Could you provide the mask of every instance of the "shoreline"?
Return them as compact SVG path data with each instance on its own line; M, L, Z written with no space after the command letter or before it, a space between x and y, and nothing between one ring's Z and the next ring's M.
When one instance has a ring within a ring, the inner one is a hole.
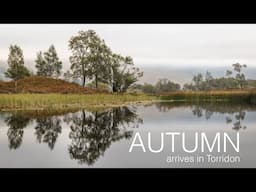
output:
M159 101L156 96L123 94L125 95L109 94L99 94L89 95L67 94L63 95L63 94L14 94L12 95L5 95L5 97L0 97L0 112L19 111L31 111L64 110L87 109L95 110L111 108L115 107L119 107L131 105L137 105L135 106L149 104Z
M8 108L0 109L0 112L20 111L35 111L52 110L60 110L85 109L103 109L119 107L129 106L136 105L136 106L140 105L151 104L157 102L164 102L166 101L161 101L153 100L151 101L144 101L132 102L128 102L120 104L106 104L88 105L80 106L78 107L79 104L71 105L65 105L65 107L61 106L52 107L50 108L46 107L36 108L31 107L25 108L12 108L6 109Z
M47 94L33 93L3 94L0 94L0 111L6 111L37 110L45 110L88 109L102 109L115 107L119 107L131 105L144 105L153 103L158 102L162 102L179 103L186 102L190 103L197 102L209 102L242 103L247 102L254 105L255 104L256 96L255 92L250 92L246 91L238 92L227 91L225 92L217 91L215 92L204 92L206 93L198 92L175 92L167 94L155 95L150 95L138 93L110 94L112 93L90 94L69 94L51 93Z

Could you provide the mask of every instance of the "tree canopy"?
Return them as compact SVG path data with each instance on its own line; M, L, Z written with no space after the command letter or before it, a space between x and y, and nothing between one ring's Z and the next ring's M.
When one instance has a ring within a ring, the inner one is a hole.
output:
M8 56L8 63L9 67L5 73L5 76L14 80L17 80L25 77L30 76L30 72L29 71L24 65L24 58L22 49L19 46L15 45L11 45L9 48L9 52L10 52Z
M61 74L62 64L62 62L60 61L55 48L54 45L51 45L47 51L43 53L41 51L37 53L37 57L35 61L36 65L35 66L37 69L37 75L42 76L58 78Z
M124 57L118 54L113 53L110 48L106 45L105 41L98 36L95 31L91 30L86 31L81 31L75 36L71 37L69 43L69 47L73 55L70 58L71 66L70 70L65 73L66 78L80 79L82 81L82 85L85 86L86 80L90 80L95 82L95 87L98 88L98 82L108 84L112 92L124 92L144 74L137 69L139 68L134 67L133 59L130 56Z

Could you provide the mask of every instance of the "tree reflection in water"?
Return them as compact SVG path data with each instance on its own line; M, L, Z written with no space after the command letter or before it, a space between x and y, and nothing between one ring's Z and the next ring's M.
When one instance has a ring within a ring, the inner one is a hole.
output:
M242 121L245 119L246 113L245 111L240 111L234 116L235 122L233 124L233 129L235 130L246 129L246 126L242 125ZM226 122L229 123L233 122L234 120L230 117L226 117Z
M136 112L136 108L126 107L118 107L106 111L89 113L84 111L74 114L73 114L71 119L66 117L64 121L72 123L70 124L71 131L68 137L71 139L71 143L68 148L69 153L71 159L77 159L79 164L87 163L85 164L90 165L95 163L98 158L103 155L106 150L112 143L124 138L127 139L131 138L133 131L128 129L138 127L142 121L135 112Z
M17 113L13 113L15 114L8 115L5 120L6 123L9 128L7 134L9 142L9 149L16 149L20 147L22 143L22 141L24 130L23 130L29 123L31 119L32 118L26 117L25 117L22 115Z
M221 107L222 106L217 107L210 104L208 105L195 105L192 107L192 111L195 116L199 117L205 116L206 120L210 119L214 112L219 113L223 113L227 115L226 118L226 123L228 124L233 123L233 125L232 129L237 130L237 131L241 129L246 129L246 126L242 125L242 121L245 119L246 113L245 109L240 105L234 107L230 106L229 107L225 106Z
M49 148L53 150L58 137L61 133L63 121L70 125L70 129L69 138L71 139L71 143L68 147L70 158L77 160L81 163L86 163L91 166L100 156L104 154L105 150L114 142L124 138L127 139L131 138L133 132L130 128L136 128L143 122L136 113L136 107L118 107L103 111L88 112L84 110L80 112L67 114L62 121L60 116L46 115L38 114L34 115L23 113L13 113L6 116L5 121L9 128L7 132L9 143L9 149L17 149L22 143L24 128L28 126L30 122L35 122L35 133L38 143L47 143Z
M51 114L46 115L38 114L34 115L21 113L15 112L17 113L8 114L4 117L6 125L9 127L7 133L10 149L16 149L21 146L24 133L24 128L28 126L30 122L35 123L35 134L39 143L46 143L51 150L53 150L58 137L61 133L62 129L62 124L66 123L70 129L69 135L70 143L68 146L68 151L70 158L78 161L78 163L90 165L94 164L105 152L109 148L111 144L122 139L131 139L133 132L133 128L137 128L143 121L136 113L136 107L118 107L100 111L89 112L85 110L74 113ZM189 107L194 115L199 118L203 118L210 119L214 113L222 114L226 116L226 124L232 124L233 130L238 130L247 128L243 125L246 115L246 111L255 111L256 106L242 104L218 103L206 103L188 104L179 102L181 103L155 103L156 107L162 112L166 112L173 108L185 107L185 108Z
M35 133L37 137L38 142L40 143L42 142L47 143L50 149L53 150L55 144L58 136L61 132L62 127L61 126L61 121L59 117L58 117L52 116L54 117L49 117L37 118L36 121L37 124L35 128Z
M199 118L204 117L207 121L211 118L214 113L217 113L226 115L226 123L228 124L232 123L233 127L231 128L237 131L241 129L246 129L246 126L242 124L246 116L246 111L254 110L255 112L256 106L244 103L218 103L214 102L206 103L208 102L202 103L178 103L164 102L162 103L156 103L156 107L162 112L166 112L172 109L172 108L183 107L190 107L191 110L193 115Z

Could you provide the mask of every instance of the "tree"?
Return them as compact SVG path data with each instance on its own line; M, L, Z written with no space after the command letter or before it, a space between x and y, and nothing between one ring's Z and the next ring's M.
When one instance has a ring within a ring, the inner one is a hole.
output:
M49 70L51 78L52 77L58 78L61 75L62 63L63 62L59 61L59 57L58 56L55 48L54 45L51 45L48 50L48 51L44 53L46 63L49 65Z
M226 72L226 76L228 76L232 75L232 71L231 70L227 70Z
M183 90L187 91L191 90L195 90L195 86L191 83L185 83L183 86Z
M99 38L96 33L92 30L87 30L89 31L79 31L77 36L72 36L69 42L69 47L72 52L72 56L70 57L71 67L72 74L73 78L81 79L82 81L82 85L85 86L86 77L87 78L89 78L91 74L90 66L89 65L93 58L91 57L93 44L97 41L98 41Z
M62 62L60 61L55 48L54 45L51 45L48 50L48 51L43 53L40 51L37 55L37 59L35 60L36 64L37 71L37 75L43 76L50 77L58 78L61 74L62 64Z
M10 52L8 58L8 63L9 67L5 73L5 76L8 78L12 78L10 79L16 80L21 79L25 77L30 76L30 72L29 71L24 65L24 58L22 49L19 46L15 45L11 45L9 49Z
M129 56L125 57L122 56L117 54L113 54L110 61L111 61L110 67L108 67L109 73L105 73L108 74L105 78L111 86L112 92L125 92L133 83L137 82L139 78L143 76L143 72L140 72L139 68L134 67L133 59Z
M156 92L160 93L163 92L167 92L176 91L180 90L180 85L172 82L165 78L161 79L159 79L155 86Z
M246 83L245 76L241 71L243 67L245 68L248 66L244 64L245 65L238 64L240 63L236 63L232 65L235 71L237 72L236 77L237 80L239 84L240 89L241 88L243 88Z
M195 89L197 90L201 90L201 85L203 81L203 75L200 73L198 74L193 77L193 81L195 84Z
M213 78L212 74L208 71L206 71L205 78L206 81L208 82L212 80L213 80Z
M91 53L88 57L89 63L89 77L90 79L94 79L95 84L95 88L98 88L98 82L105 82L105 79L108 78L109 74L108 72L111 70L109 70L111 63L111 50L107 46L104 41L97 37L98 38L93 38L93 42L91 45Z
M212 89L213 83L214 83L214 79L212 75L209 71L206 71L205 77L205 81L203 83L202 81L201 89L204 90L208 90Z
M86 31L80 31L78 35L71 37L69 42L69 46L72 52L72 56L70 57L71 67L72 72L66 75L66 76L71 74L74 79L82 79L82 85L85 86L86 79L91 80L95 83L95 87L98 88L99 82L107 84L111 87L112 92L124 92L135 82L143 75L138 68L134 67L133 61L131 57L124 57L120 55L112 53L110 49L102 39L92 30Z
M41 50L38 54L37 52L37 59L35 61L36 65L35 66L37 69L37 75L42 76L48 76L48 73L47 64L43 56L43 54Z
M238 63L236 63L232 65L234 72L230 70L227 70L225 76L227 77L214 78L211 74L211 73L207 71L205 75L205 80L203 79L203 75L200 73L194 76L192 80L194 84L184 84L183 89L186 90L203 90L201 91L208 90L226 89L237 88L241 88L245 87L248 83L249 82L245 79L245 75L242 73L242 69L247 67L246 65L242 65ZM234 77L230 76L234 73Z
M246 84L247 83L246 80L245 76L242 72L242 69L247 67L247 65L243 64L242 66L240 63L236 63L232 65L234 72L236 72L235 78L237 81L239 88L243 88ZM232 71L228 70L226 72L226 76L228 76L232 75Z
M69 71L71 70L67 70L63 75L64 76L64 80L70 82L74 81L73 76L73 74Z
M156 93L155 87L153 85L146 83L142 86L142 91L145 93L153 94Z

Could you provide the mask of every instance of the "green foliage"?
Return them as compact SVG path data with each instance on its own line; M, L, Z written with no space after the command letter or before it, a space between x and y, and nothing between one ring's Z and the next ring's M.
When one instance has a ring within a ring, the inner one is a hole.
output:
M16 80L21 79L25 77L30 76L30 72L29 71L24 65L24 59L23 52L19 46L15 45L11 45L9 49L10 52L8 58L8 63L9 67L5 73L5 76L14 80Z
M62 63L59 59L55 48L53 45L51 45L48 50L47 52L42 53L41 50L38 54L37 52L37 59L35 60L36 64L37 71L37 75L42 76L49 77L53 77L57 78L61 75Z
M228 76L232 75L233 72L231 70L227 70L226 72L226 76Z
M193 91L192 90L194 91L195 90L195 86L191 83L187 83L183 85L183 90L187 91L189 90Z
M82 85L85 86L86 79L89 80L93 80L95 83L95 87L98 88L99 82L107 84L111 87L112 92L124 92L143 75L139 70L139 69L134 67L133 61L131 57L124 57L120 55L112 53L110 49L100 37L92 30L86 31L80 31L77 35L72 37L69 42L69 47L72 51L72 55L70 58L71 66L71 70L64 74L66 78L72 76L73 79L78 79L82 81Z
M70 41L69 42L69 47L72 52L72 56L70 57L71 69L73 78L80 79L82 80L82 85L85 86L86 77L87 78L91 78L93 72L91 62L95 62L96 58L97 57L93 54L97 54L96 52L96 48L100 42L100 40L96 33L92 30L87 30L89 31L80 31L79 30L78 35L71 37Z
M244 88L247 84L247 82L245 78L245 75L241 72L243 68L247 67L246 65L242 65L238 63L232 65L234 72L230 71L232 70L227 70L226 73L226 77L216 78L213 77L210 72L206 71L205 77L200 73L194 76L191 83L184 84L183 89L183 90L202 91L211 90L230 89ZM235 73L235 77L230 76Z
M62 75L64 76L64 80L68 82L73 82L75 80L73 75L70 70L68 70Z
M140 90L145 93L152 94L157 94L161 93L172 92L179 91L181 87L180 86L180 85L169 80L165 78L161 79L159 79L155 85L150 84L146 83L143 84L145 85L137 84L133 85L131 89Z
M146 84L142 85L142 88L141 88L144 93L147 93L152 94L156 93L156 91L155 86L151 84L145 83Z
M247 65L243 64L245 65L241 65L240 63L236 63L232 65L234 72L236 73L235 78L237 81L239 88L244 88L247 83L246 78L245 80L245 76L242 72L242 69L247 67ZM226 75L231 75L232 73L233 72L228 70L226 73Z
M195 75L192 80L194 82L195 86L195 90L200 90L203 82L203 76L200 72L199 74Z
M156 92L158 93L165 92L169 92L176 91L180 90L180 85L172 82L165 78L163 79L159 79L155 86Z
M42 76L48 76L48 72L49 70L45 60L43 56L43 53L40 51L41 52L37 53L37 59L35 61L36 65L35 66L37 69L37 75Z
M144 74L138 70L140 69L135 67L134 66L133 59L130 57L124 57L120 56L122 55L112 54L111 59L110 72L106 78L112 89L112 92L124 92Z

